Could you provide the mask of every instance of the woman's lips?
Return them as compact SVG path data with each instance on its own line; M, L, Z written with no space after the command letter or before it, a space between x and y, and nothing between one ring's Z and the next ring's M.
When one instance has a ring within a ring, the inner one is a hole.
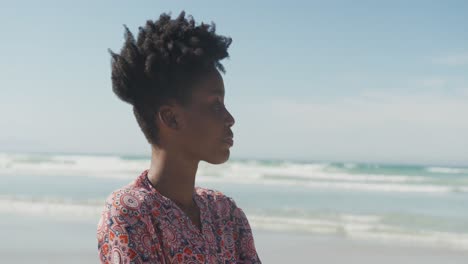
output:
M231 136L230 138L226 138L222 141L225 143L231 146L233 146L233 139Z

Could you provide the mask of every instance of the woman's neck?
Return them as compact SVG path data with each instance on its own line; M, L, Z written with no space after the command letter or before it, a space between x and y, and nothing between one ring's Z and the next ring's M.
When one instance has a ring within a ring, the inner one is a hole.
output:
M153 146L152 147L152 151L151 164L148 173L148 178L154 187L164 196L170 199L184 209L188 210L194 206L193 195L195 182L195 178L198 167L199 161L193 161L185 159L185 157L179 153L172 153L164 149L159 149Z

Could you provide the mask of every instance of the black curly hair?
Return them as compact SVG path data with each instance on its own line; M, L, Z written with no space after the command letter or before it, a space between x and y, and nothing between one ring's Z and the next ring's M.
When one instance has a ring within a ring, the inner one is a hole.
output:
M230 56L227 50L232 42L231 38L215 34L215 24L208 25L203 23L196 25L192 15L185 18L185 14L183 10L176 19L171 19L170 14L162 13L157 21L147 20L145 27L140 27L137 41L125 24L125 42L119 54L114 53L109 49L111 55L112 81L113 92L122 100L132 105L134 114L138 123L148 142L153 145L158 143L158 129L155 122L155 116L160 106L169 100L175 100L185 106L189 101L193 84L205 76L211 71L217 69L225 74L225 69L219 61Z

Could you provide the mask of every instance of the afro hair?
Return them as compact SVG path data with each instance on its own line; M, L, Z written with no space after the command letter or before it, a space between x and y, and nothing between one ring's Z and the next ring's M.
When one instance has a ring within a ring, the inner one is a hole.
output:
M143 133L150 144L158 144L158 129L154 120L155 115L160 106L169 100L174 99L182 104L187 103L190 97L192 84L211 70L216 69L224 73L224 67L219 61L230 56L227 50L233 39L215 34L216 27L214 23L196 25L192 16L185 17L185 13L183 10L177 18L171 19L170 14L162 13L157 21L147 20L145 27L139 27L139 33L136 41L128 28L124 24L125 32L125 41L119 55L109 50L111 57L111 75L113 92L122 100L132 105L135 117Z

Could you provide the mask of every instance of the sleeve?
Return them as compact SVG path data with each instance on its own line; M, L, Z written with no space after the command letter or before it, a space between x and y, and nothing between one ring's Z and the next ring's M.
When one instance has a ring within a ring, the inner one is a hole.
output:
M254 241L252 230L245 214L242 209L238 207L233 199L230 198L232 205L231 217L235 224L235 234L237 234L237 238L235 243L238 259L238 263L249 264L261 264L261 261L257 253Z
M131 212L123 207L120 207L112 202L113 198L109 197L106 202L106 208L101 215L97 230L98 250L100 263L113 263L133 263L137 264L150 263L164 263L160 260L160 256L156 254L157 248L152 235L147 227L146 221L142 220L140 215L131 214Z

